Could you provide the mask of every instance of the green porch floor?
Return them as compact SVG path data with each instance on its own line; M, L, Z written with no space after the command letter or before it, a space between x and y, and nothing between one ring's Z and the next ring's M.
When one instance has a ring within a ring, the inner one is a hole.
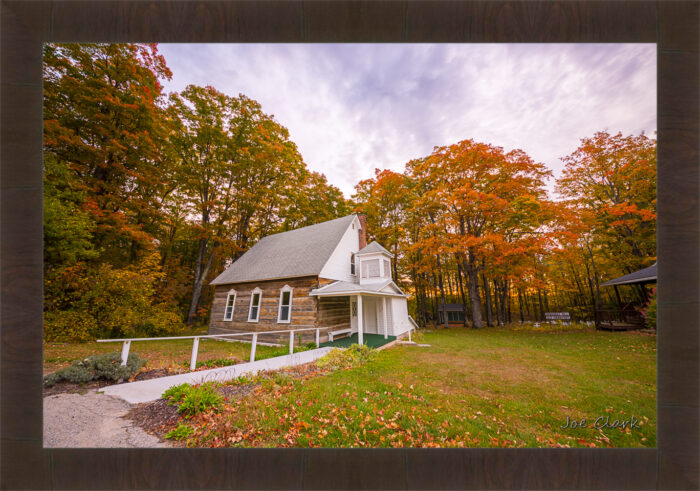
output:
M378 348L395 340L396 336L389 336L385 339L384 335L370 334L363 334L363 343L372 348ZM321 343L319 347L348 347L352 344L358 344L358 335L356 333L350 336L342 338L329 342Z

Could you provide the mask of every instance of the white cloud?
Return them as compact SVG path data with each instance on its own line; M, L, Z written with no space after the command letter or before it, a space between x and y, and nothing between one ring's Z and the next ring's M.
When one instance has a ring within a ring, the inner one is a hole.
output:
M401 171L408 160L428 155L434 147L470 138L511 149L519 148L557 172L563 167L559 159L575 150L580 139L603 129L635 134L644 130L651 136L656 128L656 57L654 44L546 45L529 44L505 45L444 44L440 45L380 44L327 45L321 44L285 44L183 45L163 44L159 46L175 76L165 84L166 91L181 90L188 84L211 85L230 95L242 93L259 101L265 110L287 127L310 169L322 172L349 197L358 181L372 176L375 168Z

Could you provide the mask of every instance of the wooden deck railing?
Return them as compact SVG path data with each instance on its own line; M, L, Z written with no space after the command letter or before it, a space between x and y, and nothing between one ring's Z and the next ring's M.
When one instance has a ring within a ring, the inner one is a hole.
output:
M200 339L219 339L231 337L248 336L252 336L250 359L251 362L255 361L255 355L258 335L289 333L289 350L292 355L294 346L294 333L304 331L315 331L315 343L318 348L320 345L320 331L327 331L331 329L330 327L319 327L297 328L286 330L241 332L235 333L208 335L163 337L139 338L101 339L96 341L101 343L112 342L123 342L121 354L122 365L126 365L130 348L131 341L159 341L181 339L193 339L193 347L190 362L190 371L195 369Z

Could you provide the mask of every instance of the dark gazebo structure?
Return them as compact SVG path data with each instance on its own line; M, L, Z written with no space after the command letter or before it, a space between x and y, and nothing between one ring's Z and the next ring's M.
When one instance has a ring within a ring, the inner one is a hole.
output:
M614 279L601 284L601 286L613 286L618 300L619 310L595 310L595 321L597 329L616 330L623 330L642 329L645 325L644 317L641 313L629 304L623 306L620 297L618 287L620 285L644 285L657 282L657 264L655 263L651 266Z

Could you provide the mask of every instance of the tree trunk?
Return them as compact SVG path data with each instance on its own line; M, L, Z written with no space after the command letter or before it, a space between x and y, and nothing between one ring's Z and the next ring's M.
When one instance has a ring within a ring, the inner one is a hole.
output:
M492 305L491 300L490 287L485 275L485 273L482 273L482 277L484 292L486 308L486 314L487 326L491 327L493 326L493 322Z
M500 309L501 304L499 296L500 292L498 281L494 280L494 308L496 315L496 321L497 325L501 325L501 307Z
M465 328L467 325L467 321L468 317L467 312L467 304L464 290L463 285L462 277L463 271L458 261L457 266L457 277L460 296L462 304L463 314L463 324Z
M442 301L443 305L443 320L444 328L447 329L449 328L448 321L448 317L446 307L446 301L443 281L443 277L441 263L439 255L436 255L438 272L439 287Z
M468 289L471 305L472 312L471 314L473 327L478 329L483 327L483 324L481 310L481 303L479 294L478 277L478 272L473 262L473 257L470 252L470 261L464 260L463 266L469 280L468 283Z
M199 245L197 259L195 265L195 270L193 292L187 319L187 326L192 327L195 319L201 296L203 284L207 276L215 253L210 252L205 264L204 258L207 253L207 239L202 238Z
M518 289L518 300L520 316L520 320L521 324L524 323L524 317L523 304L522 291L519 287Z
M507 320L508 324L512 324L511 309L511 287L510 280L506 280L506 287L507 309Z

